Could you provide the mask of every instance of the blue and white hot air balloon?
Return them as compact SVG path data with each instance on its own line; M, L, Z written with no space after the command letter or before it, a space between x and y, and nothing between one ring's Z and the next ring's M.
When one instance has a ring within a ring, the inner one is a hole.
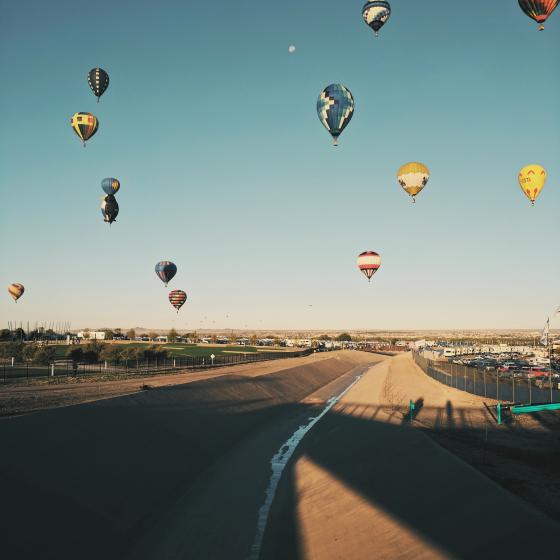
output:
M365 3L362 9L362 16L367 25L374 31L376 38L379 34L379 31L389 18L391 13L391 8L389 2L382 0L373 0Z
M352 94L348 88L341 84L331 84L322 91L317 102L317 112L319 119L333 138L333 144L337 146L339 136L351 120L354 110L354 100Z

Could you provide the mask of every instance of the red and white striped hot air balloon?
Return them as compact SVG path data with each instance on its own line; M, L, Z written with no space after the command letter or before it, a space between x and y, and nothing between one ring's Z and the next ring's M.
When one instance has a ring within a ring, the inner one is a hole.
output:
M379 254L373 251L365 251L358 256L357 261L358 267L361 272L367 277L369 282L379 268L381 264L381 258Z
M184 291L180 290L174 290L169 293L169 300L172 305L176 308L178 313L180 309L187 300L187 295Z
M9 285L8 290L9 293L16 303L18 299L22 296L25 290L24 286L22 284L18 283L13 283Z

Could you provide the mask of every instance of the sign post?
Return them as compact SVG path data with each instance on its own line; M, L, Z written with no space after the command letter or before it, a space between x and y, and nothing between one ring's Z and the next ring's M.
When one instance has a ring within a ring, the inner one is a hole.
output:
M214 364L215 355L213 354L211 354L210 357L212 361L212 367Z

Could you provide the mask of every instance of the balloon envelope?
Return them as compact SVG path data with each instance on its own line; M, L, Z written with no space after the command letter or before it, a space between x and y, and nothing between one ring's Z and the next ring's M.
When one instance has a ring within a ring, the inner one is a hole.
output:
M184 291L180 290L174 290L169 293L169 300L172 305L177 309L177 313L186 301L187 299L187 295Z
M103 69L99 68L93 68L88 74L88 83L91 89L96 97L98 102L100 97L106 90L109 84L109 75Z
M368 279L369 282L374 274L375 274L380 267L381 263L381 258L379 254L373 251L366 251L357 256L357 264L359 269Z
M547 178L546 170L542 166L535 164L524 166L520 171L518 177L518 181L521 188L533 205L543 188Z
M115 197L112 195L108 195L102 198L101 211L105 222L111 224L115 221L117 216L119 212L119 207Z
M426 185L429 179L429 169L424 164L417 162L410 162L400 167L397 173L397 178L399 183L402 187L413 199Z
M81 139L84 146L86 145L86 141L92 137L97 132L98 128L99 122L93 114L85 112L78 112L73 115L71 119L71 125L77 136Z
M520 6L524 13L538 23L539 23L539 30L544 30L544 23L556 8L558 5L560 0L518 0Z
M23 294L25 290L24 286L22 284L18 283L13 283L8 286L8 291L11 296L17 304L17 301Z
M354 110L354 100L352 94L348 88L341 84L330 84L321 92L317 101L317 113L321 122L333 138L333 144L338 146L338 137L349 123L352 118Z
M169 261L161 261L156 264L155 269L157 275L165 284L167 287L167 284L175 275L177 271L177 267L173 262Z
M102 180L101 185L104 192L108 195L114 195L120 188L120 183L118 179L112 178L106 178Z
M390 16L391 12L391 8L389 2L382 0L367 1L362 8L362 16L367 25L374 31L377 37L378 33L382 26L386 23Z

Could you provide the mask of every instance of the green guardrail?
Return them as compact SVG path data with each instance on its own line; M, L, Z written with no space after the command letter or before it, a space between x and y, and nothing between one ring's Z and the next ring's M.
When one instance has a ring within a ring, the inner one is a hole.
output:
M549 403L545 404L518 405L511 406L510 411L514 414L520 414L534 412L556 410L560 410L560 403Z
M547 403L525 404L502 405L500 402L496 406L496 417L498 425L502 423L502 410L509 410L513 414L520 414L536 412L560 410L560 402L556 403Z

